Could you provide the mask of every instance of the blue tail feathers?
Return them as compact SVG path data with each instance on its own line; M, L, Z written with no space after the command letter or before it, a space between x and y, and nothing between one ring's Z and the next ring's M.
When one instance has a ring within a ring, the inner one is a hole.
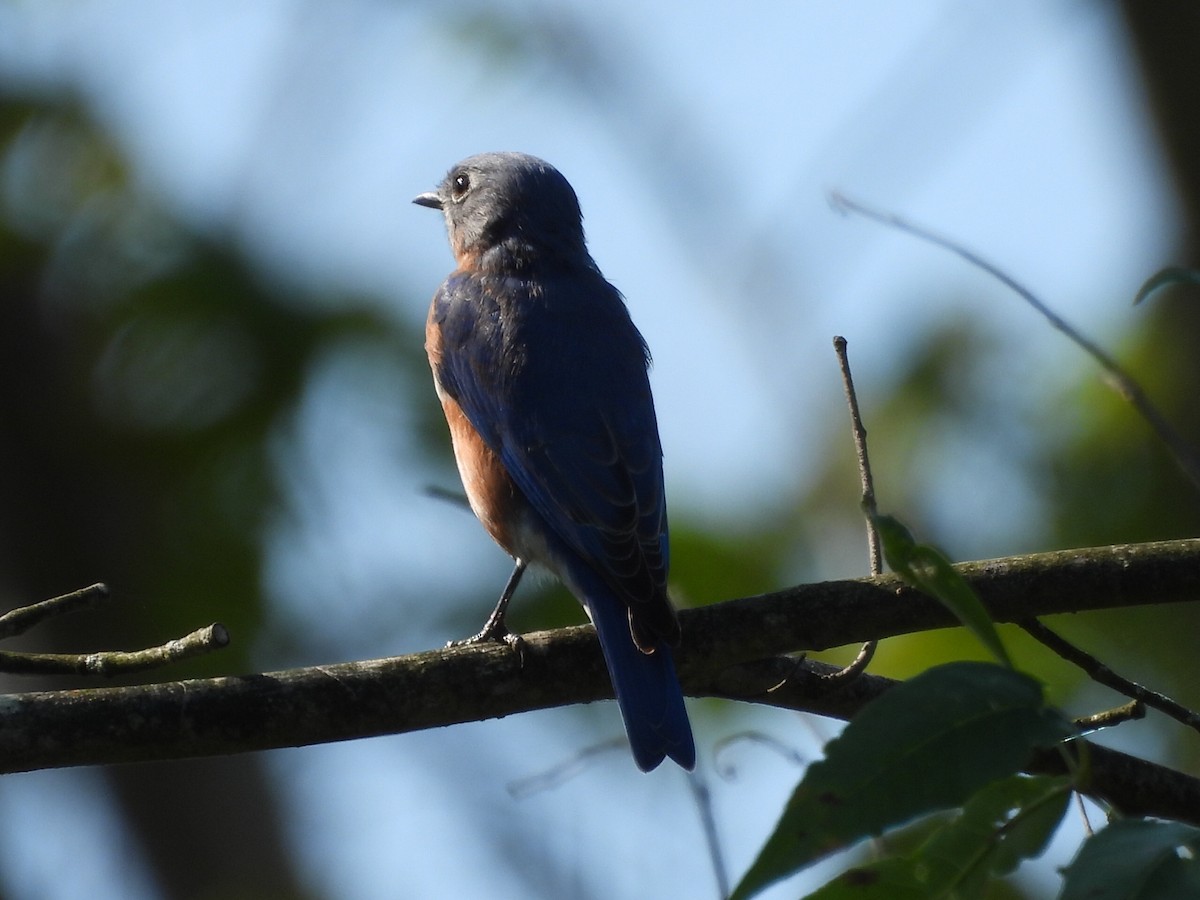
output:
M695 763L694 741L670 647L661 641L653 654L644 654L636 647L631 636L627 609L617 598L592 594L589 598L589 611L598 635L635 761L642 771L651 771L668 756L686 770L693 770Z

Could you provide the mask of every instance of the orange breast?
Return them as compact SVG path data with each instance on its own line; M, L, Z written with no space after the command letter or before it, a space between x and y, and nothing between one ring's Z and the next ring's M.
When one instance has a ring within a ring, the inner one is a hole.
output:
M426 349L434 376L434 382L449 428L458 470L471 508L493 539L512 556L530 560L530 552L538 553L541 549L525 546L531 542L523 538L527 502L511 478L497 454L488 447L454 398L442 388L437 375L442 357L442 335L432 306L426 325Z
M497 455L486 445L454 399L439 391L450 432L457 465L464 488L473 511L495 541L511 555L517 556L518 552L513 542L513 528L524 501Z

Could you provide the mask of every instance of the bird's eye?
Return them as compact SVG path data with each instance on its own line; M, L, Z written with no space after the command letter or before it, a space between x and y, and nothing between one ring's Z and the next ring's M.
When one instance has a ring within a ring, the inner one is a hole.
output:
M455 199L460 199L469 191L471 184L469 175L464 172L460 172L453 177L452 182L452 194Z

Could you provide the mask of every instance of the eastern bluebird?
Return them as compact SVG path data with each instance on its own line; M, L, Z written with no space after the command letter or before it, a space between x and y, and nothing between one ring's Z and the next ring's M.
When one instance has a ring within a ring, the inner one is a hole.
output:
M515 559L515 569L483 631L470 640L513 639L502 622L508 603L527 564L539 565L557 576L583 605L596 629L637 766L648 772L668 756L689 771L695 764L694 742L671 652L681 633L666 591L669 549L660 441L648 376L649 352L618 291L606 281L586 249L580 206L573 188L557 170L539 158L517 153L490 153L472 156L453 167L435 192L420 194L413 202L443 211L457 267L435 293L427 320L426 346L435 384L449 427L457 465L471 508L496 542Z

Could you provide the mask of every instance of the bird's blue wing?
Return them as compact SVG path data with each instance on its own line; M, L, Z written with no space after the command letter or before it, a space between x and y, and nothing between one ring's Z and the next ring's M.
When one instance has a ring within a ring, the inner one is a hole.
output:
M644 770L651 770L667 755L689 770L695 765L695 747L669 643L678 637L678 625L666 595L668 540L659 437L647 376L647 353L618 293L599 276L581 281L577 273L565 284L488 278L460 273L451 277L435 297L433 315L438 327L437 380L450 394L547 527L559 569L580 592L596 628L636 762Z
M498 454L511 478L554 533L579 559L594 568L633 612L634 633L640 646L654 635L674 635L676 627L665 594L668 560L667 524L658 432L648 380L646 348L617 292L599 275L582 281L576 272L567 285L552 280L535 283L514 278L494 279L460 273L450 277L435 299L435 314L440 318L442 354L438 378L488 445Z

